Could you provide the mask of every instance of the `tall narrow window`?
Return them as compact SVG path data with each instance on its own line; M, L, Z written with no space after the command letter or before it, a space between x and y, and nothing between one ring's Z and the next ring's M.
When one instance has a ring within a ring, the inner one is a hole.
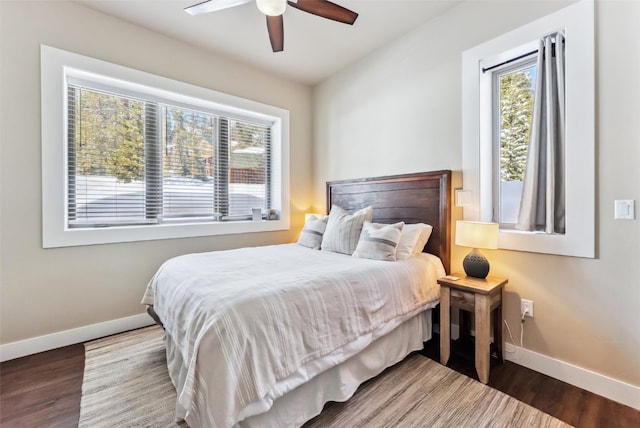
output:
M595 257L595 146L594 113L595 109L594 72L594 5L592 1L582 0L465 51L462 60L463 128L463 185L471 200L464 208L464 219L500 222L498 248L583 257Z
M493 172L493 221L499 223L501 229L517 229L530 232L564 233L564 139L564 104L563 35L555 34L540 40L538 48L481 70L490 75L492 108L491 121L494 161Z
M499 223L502 228L513 228L517 222L518 211L520 205L529 144L536 78L536 53L514 62L493 70L494 102L494 139L497 153L495 173L496 190L494 194L494 211L495 221Z

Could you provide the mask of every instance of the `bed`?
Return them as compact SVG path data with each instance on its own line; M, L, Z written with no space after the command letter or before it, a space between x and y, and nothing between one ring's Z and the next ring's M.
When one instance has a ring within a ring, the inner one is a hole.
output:
M300 426L321 412L325 402L347 400L360 384L401 360L431 338L431 310L439 301L438 277L449 271L450 255L451 171L436 171L423 173L327 182L327 212L336 205L352 213L370 206L370 218L373 223L425 223L434 227L422 253L396 262L374 260L328 251L307 248L296 243L185 255L166 261L150 281L142 301L157 322L165 327L168 371L177 392L176 418L186 420L191 427L273 427Z

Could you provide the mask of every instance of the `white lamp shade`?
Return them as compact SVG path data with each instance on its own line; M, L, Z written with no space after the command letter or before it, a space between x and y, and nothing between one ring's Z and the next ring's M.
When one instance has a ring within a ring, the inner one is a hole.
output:
M497 249L499 224L495 223L468 221L456 221L456 237L455 241L456 245L475 248L490 249Z
M283 14L286 8L287 4L287 0L256 0L256 3L259 10L266 15L273 16L278 16Z

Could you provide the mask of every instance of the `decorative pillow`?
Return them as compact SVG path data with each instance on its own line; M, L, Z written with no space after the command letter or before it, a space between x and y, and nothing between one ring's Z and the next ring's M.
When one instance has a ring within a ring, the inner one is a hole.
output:
M402 230L402 235L396 251L396 260L404 260L414 255L420 254L423 250L432 232L432 226L422 223L415 224L406 224Z
M351 255L355 251L364 222L372 220L372 207L366 207L352 214L338 206L333 205L330 212L326 229L322 239L321 248L323 250Z
M404 224L403 222L396 223L391 225L373 223L365 221L355 252L353 254L354 257L366 258L378 260L392 261L396 261L396 249L402 235L402 231Z
M306 221L297 243L308 248L319 250L321 246L323 235L327 226L328 216L324 216L319 218L314 215L310 215Z

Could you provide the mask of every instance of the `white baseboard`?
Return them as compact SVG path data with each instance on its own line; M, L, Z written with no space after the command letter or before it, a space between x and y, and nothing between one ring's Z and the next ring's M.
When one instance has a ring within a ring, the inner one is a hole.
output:
M640 387L629 384L609 377L539 353L507 343L506 350L515 352L506 352L505 356L507 360L575 386L631 407L640 410Z
M147 313L140 314L104 322L81 327L23 340L0 345L0 361L5 361L65 346L83 342L126 331L147 326L155 323Z
M640 410L640 387L633 385L624 382L542 354L505 342L505 358L517 364L567 383L631 407ZM459 325L451 324L451 339L457 339L459 331ZM439 325L434 323L434 332L439 333Z

